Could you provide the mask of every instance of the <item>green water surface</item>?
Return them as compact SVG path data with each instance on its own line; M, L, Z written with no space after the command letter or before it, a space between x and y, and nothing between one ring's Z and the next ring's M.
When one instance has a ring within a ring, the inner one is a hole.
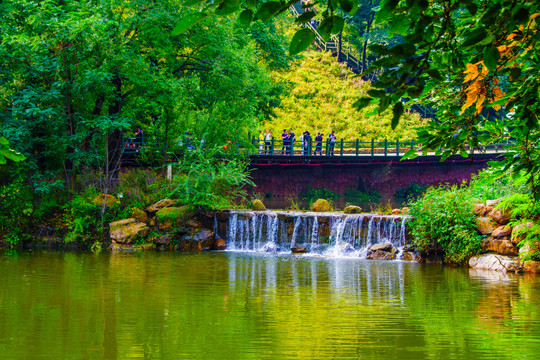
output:
M168 253L108 254L35 251L0 253L0 359L489 359L540 358L540 282L537 276L503 274L420 264L281 255L265 255L221 252L196 254Z

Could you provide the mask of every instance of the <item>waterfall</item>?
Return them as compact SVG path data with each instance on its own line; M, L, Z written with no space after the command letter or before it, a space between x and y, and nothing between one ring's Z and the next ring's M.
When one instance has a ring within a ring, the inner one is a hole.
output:
M405 246L407 216L393 215L358 214L271 211L229 211L227 217L214 217L214 229L228 229L222 232L227 234L225 239L228 250L239 251L272 252L290 253L292 247L305 248L308 253L332 256L342 256L365 257L370 247L377 244L391 243L393 247L399 248ZM225 221L226 223L218 226L218 221Z

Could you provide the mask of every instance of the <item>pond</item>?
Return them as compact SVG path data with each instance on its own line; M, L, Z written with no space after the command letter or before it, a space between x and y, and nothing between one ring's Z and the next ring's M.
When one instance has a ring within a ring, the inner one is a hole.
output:
M181 253L155 252L126 254L29 251L0 254L0 354L2 359L375 359L486 359L537 358L540 345L540 282L536 276L504 274L426 264L369 261L356 258L335 258L237 252Z

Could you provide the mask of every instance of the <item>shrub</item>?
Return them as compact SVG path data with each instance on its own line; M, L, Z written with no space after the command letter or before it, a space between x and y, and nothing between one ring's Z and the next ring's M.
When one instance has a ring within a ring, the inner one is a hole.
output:
M447 262L462 263L468 256L479 252L481 237L477 232L475 223L476 217L472 210L474 203L467 188L463 187L445 185L437 187L430 187L425 194L416 201L409 204L410 214L413 218L410 224L411 232L413 236L415 245L422 249L430 246L439 245L444 250Z

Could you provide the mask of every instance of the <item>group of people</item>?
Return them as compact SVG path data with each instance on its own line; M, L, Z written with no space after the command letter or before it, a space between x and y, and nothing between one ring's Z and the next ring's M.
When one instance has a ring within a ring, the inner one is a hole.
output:
M291 127L288 131L285 128L281 136L282 140L282 144L281 155L294 155L294 144L297 140L296 136ZM272 154L272 134L267 128L264 133L260 130L259 137L259 154ZM300 140L301 140L302 155L309 155L310 151L309 147L312 142L312 138L309 131L304 131ZM314 155L322 155L322 144L324 135L319 131L314 139L315 145ZM327 140L328 144L328 151L327 155L334 155L334 152L336 137L334 130L328 136Z

